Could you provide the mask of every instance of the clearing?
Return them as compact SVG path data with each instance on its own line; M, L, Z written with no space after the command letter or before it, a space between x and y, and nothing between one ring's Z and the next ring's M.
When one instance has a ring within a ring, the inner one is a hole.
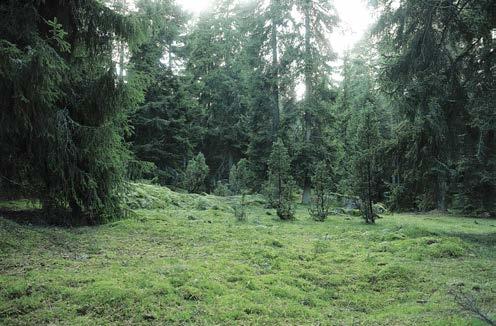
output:
M476 299L479 308L494 319L496 312L496 220L433 215L388 215L373 225L365 225L359 217L332 216L324 223L311 221L305 207L298 207L296 222L284 222L277 219L273 210L265 209L259 197L249 197L248 220L241 223L234 218L232 206L239 198L178 194L164 188L141 184L128 199L130 207L141 207L130 218L98 227L64 228L37 226L0 218L0 325L50 324L79 325L128 324L248 324L295 325L308 324L341 325L359 324L368 325L484 325L475 316L462 310L455 302L449 291L466 293ZM15 210L21 204L5 203Z

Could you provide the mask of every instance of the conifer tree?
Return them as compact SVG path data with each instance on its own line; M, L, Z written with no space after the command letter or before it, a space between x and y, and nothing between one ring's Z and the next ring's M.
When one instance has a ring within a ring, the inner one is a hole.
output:
M312 201L311 206L309 210L310 215L317 221L323 221L327 218L330 213L332 202L332 195L331 193L334 187L334 184L332 178L332 169L329 163L324 161L322 161L317 163L314 174L312 177L313 191Z
M209 172L209 168L205 161L204 155L200 152L197 156L193 158L188 162L183 178L183 185L189 192L194 193L198 193L202 192L206 190L206 182Z
M323 141L322 129L325 124L323 120L325 116L322 111L321 104L330 87L329 76L332 70L330 62L334 59L335 55L327 38L337 24L338 19L331 1L327 0L303 0L297 2L296 7L302 15L303 19L300 41L298 45L298 62L303 73L303 79L305 87L304 99L301 104L301 124L302 128L298 148L300 159L297 160L298 164L297 168L301 185L303 189L302 202L309 205L311 197L311 179L313 171L314 162L319 160L319 153L325 150Z
M127 118L141 98L140 86L134 79L118 80L112 63L114 46L118 40L132 46L140 27L129 17L116 13L99 1L92 0L76 1L19 1L9 0L0 2L0 120L2 124L0 131L0 156L2 157L0 171L9 173L5 178L17 184L29 184L24 190L25 195L40 199L47 216L53 223L84 223L93 224L120 217L119 195L126 167L126 162L130 154L122 138L129 132ZM71 218L65 213L69 209L72 213Z
M219 0L214 2L208 14L201 15L197 23L186 38L186 50L189 55L189 59L186 65L186 73L191 76L195 89L194 93L205 116L202 122L206 130L200 148L205 154L211 170L212 177L216 180L224 180L228 178L230 167L237 161L242 158L247 146L246 120L248 103L248 98L245 94L246 88L246 79L249 70L243 53L247 35L244 33L241 4L236 1Z
M376 187L378 175L378 144L376 140L379 139L378 124L377 118L374 113L372 105L366 105L359 114L358 128L355 142L353 160L353 171L354 187L355 193L360 197L360 209L363 217L366 223L375 223L376 215L373 209L373 200L377 195L377 191Z
M230 171L229 178L229 188L232 194L236 195L248 193L252 187L254 182L256 182L250 168L249 163L246 159L241 159L237 164L232 166Z
M186 29L185 25L188 17L178 6L169 0L154 1L142 0L137 3L137 15L140 19L152 22L148 28L147 35L147 40L134 50L130 61L133 74L145 82L146 89L144 102L133 116L131 122L135 132L129 140L138 161L151 162L157 167L152 174L148 173L144 176L153 176L160 184L177 185L180 181L181 172L202 138L204 131L201 125L203 115L194 96L190 77L184 74L180 75L174 70L174 62L186 59L181 35ZM168 62L162 62L165 55Z
M489 109L494 107L494 86L495 82L494 65L494 22L495 2L490 0L452 2L408 0L391 7L388 1L378 1L382 9L382 14L375 30L379 40L379 48L384 55L382 75L382 87L392 96L400 118L394 142L389 150L397 157L400 183L396 202L401 206L413 202L417 209L425 210L436 209L444 210L451 206L469 212L495 212L494 200L490 200L496 193L496 179L494 173L496 153L495 146L487 146L495 142L494 116Z
M291 175L290 159L286 147L280 138L273 145L271 154L268 162L269 166L269 177L266 186L266 190L269 201L273 207L277 209L277 215L284 220L289 220L294 218L293 199L294 181Z

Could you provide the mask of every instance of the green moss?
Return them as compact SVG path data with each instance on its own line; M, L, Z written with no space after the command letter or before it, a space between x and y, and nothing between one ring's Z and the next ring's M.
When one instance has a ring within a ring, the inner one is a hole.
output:
M305 207L296 208L296 221L290 223L278 221L274 215L267 215L261 199L256 196L248 196L247 221L239 224L233 219L231 206L239 201L239 197L222 197L181 194L153 185L136 185L135 193L128 198L138 217L97 227L69 229L20 225L0 217L0 325L41 324L101 325L110 324L241 324L245 325L272 324L278 325L325 324L401 325L450 324L456 325L477 324L476 319L460 310L448 294L448 290L454 283L475 294L483 310L494 317L496 304L496 231L493 220L479 220L477 225L471 219L458 217L410 215L388 215L373 226L365 225L360 219L331 216L323 223L312 222ZM200 201L207 209L199 208Z
M426 242L430 247L429 253L432 257L437 258L454 258L463 256L465 254L467 246L461 239L449 237L442 240L438 242Z
M41 204L37 201L34 201L26 199L21 199L23 200L2 201L0 201L0 210L17 211L28 210L37 209L41 208Z
M370 282L373 283L376 281L382 283L383 286L388 287L396 286L407 287L409 283L415 280L418 281L421 275L415 274L414 270L410 267L409 267L395 263L391 265L388 265L381 269L376 274L371 277ZM374 277L376 278L374 281Z

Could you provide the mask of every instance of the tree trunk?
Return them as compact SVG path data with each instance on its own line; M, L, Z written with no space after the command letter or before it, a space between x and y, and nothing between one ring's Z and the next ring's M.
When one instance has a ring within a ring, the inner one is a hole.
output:
M311 104L313 90L311 77L312 73L312 64L310 44L310 37L311 33L310 24L310 2L306 0L305 3L304 13L305 17L305 59L304 57L305 65L305 100L304 123L304 141L309 147L312 136L311 115ZM309 169L306 169L304 177L304 181L302 199L302 204L309 204L311 199L311 183L309 173ZM309 161L311 158L307 158Z
M373 209L372 194L372 179L370 162L369 161L367 165L368 183L368 189L367 202L368 208L367 206L368 212L368 222L374 223L375 221Z
M278 38L277 29L278 25L277 18L277 4L278 0L272 0L271 7L272 22L271 33L272 64L272 74L271 78L272 86L272 140L275 141L279 132L280 118L279 91L279 74L278 51Z
M310 204L311 200L311 184L309 179L305 179L303 188L302 201L303 204Z
M124 50L124 42L122 41L120 42L119 51L119 72L118 76L120 81L123 81L124 79L124 55L125 57Z
M172 72L173 66L172 49L172 43L171 41L168 45L168 62L169 68Z
M367 160L367 213L367 223L375 223L375 218L373 210L372 191L372 170L371 161L373 158L371 154L372 150L371 137L367 137L366 141L367 143L367 151L368 155ZM367 128L370 134L370 130L371 124L370 117L367 113Z
M234 158L232 152L229 152L228 155L228 163L227 172L228 174L231 168L234 164Z
M441 211L445 211L447 210L446 199L447 187L447 183L446 179L442 176L438 176L438 182L436 195L437 197L437 209Z
M305 106L304 119L305 137L305 141L310 141L311 137L311 128L312 130L311 121L311 102L313 93L312 76L312 65L310 37L311 36L310 15L310 4L308 0L306 0L304 13L305 15L305 56L304 60L305 66L304 70L305 88Z

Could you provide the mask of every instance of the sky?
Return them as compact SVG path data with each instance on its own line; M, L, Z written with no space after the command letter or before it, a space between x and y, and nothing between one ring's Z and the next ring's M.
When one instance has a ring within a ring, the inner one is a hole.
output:
M334 0L334 4L341 20L341 25L329 38L332 46L341 58L347 49L351 48L356 42L360 40L366 31L369 25L373 23L374 19L371 11L368 9L366 4L367 0ZM207 9L210 4L211 0L177 0L185 9L194 13L194 14L198 14Z

